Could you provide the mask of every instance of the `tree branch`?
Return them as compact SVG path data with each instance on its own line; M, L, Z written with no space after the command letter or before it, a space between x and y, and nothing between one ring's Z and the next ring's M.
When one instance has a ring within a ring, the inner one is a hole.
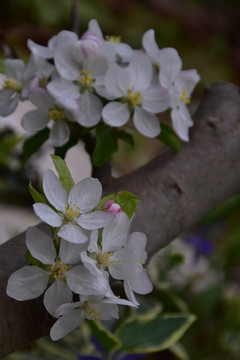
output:
M148 238L148 251L151 256L159 249L167 244L184 231L191 228L204 216L227 199L240 191L240 164L239 160L240 146L240 95L239 88L232 84L220 82L207 89L197 112L194 117L195 124L190 133L190 142L182 146L181 150L177 155L169 150L160 155L141 168L125 176L116 179L108 178L103 185L105 194L108 194L123 190L128 190L139 196L141 200L138 211L132 226L139 231L145 232ZM28 342L48 333L52 323L52 319L46 312L41 304L41 299L22 302L14 301L5 295L7 280L10 274L27 263L25 259L25 235L24 233L0 246L0 289L1 293L0 304L0 356L4 356Z

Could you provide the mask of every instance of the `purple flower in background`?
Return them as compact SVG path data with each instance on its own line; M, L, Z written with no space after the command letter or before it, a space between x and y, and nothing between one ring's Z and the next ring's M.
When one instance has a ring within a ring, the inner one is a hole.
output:
M141 359L146 355L144 354L126 354L122 352L116 351L111 352L111 353L110 357L107 357L107 354L100 342L94 337L92 335L91 340L91 341L94 345L96 349L99 353L99 356L85 356L80 355L78 358L78 360L105 360L109 359L120 360L136 360Z
M214 245L213 241L210 240L207 233L209 229L205 226L203 226L198 229L195 233L191 234L185 238L186 241L194 247L196 252L195 255L195 259L196 261L198 257L202 255L206 256L210 256L214 249Z

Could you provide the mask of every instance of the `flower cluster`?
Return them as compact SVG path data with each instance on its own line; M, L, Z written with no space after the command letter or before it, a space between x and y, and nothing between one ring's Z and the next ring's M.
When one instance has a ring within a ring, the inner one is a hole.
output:
M170 108L173 127L178 136L184 141L188 141L188 130L193 122L187 106L190 102L191 94L200 77L195 70L182 70L182 62L176 50L172 48L159 49L156 43L153 30L148 30L143 36L142 41L143 49L133 50L128 44L122 43L119 37L109 36L105 39L96 20L90 20L88 29L80 38L74 33L70 31L62 31L50 39L47 46L41 46L28 39L28 46L31 52L27 66L20 60L5 60L5 67L6 78L3 88L0 92L0 116L6 116L12 113L15 109L19 100L29 99L36 108L26 113L22 119L22 127L30 132L37 132L49 125L50 129L49 141L55 147L62 146L68 142L71 132L71 123L75 122L86 128L94 128L101 120L111 127L123 127L132 117L134 125L139 132L150 138L158 136L161 130L158 114Z
M20 301L32 299L37 297L44 293L43 301L45 307L50 314L57 319L51 330L50 335L53 340L58 340L77 327L86 318L92 320L107 320L118 317L118 304L135 307L139 305L134 293L146 294L152 291L152 284L143 266L147 257L145 249L147 241L146 236L140 232L130 232L130 224L135 213L137 197L131 193L123 192L101 199L102 193L102 186L98 180L90 177L74 184L64 161L55 155L51 157L63 167L58 167L59 179L50 169L44 174L43 185L44 196L32 188L31 193L38 202L34 204L34 211L42 220L50 226L52 234L48 234L35 227L29 228L26 233L27 257L32 265L22 267L12 274L8 280L7 291L8 296ZM122 281L127 299L122 299L116 296L113 291L114 281Z

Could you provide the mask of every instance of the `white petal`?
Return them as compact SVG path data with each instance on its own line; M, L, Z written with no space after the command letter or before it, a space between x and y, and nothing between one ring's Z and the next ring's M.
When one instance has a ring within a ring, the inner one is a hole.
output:
M87 242L83 244L75 244L71 242L71 243L62 239L61 242L59 254L59 256L62 262L66 264L74 264L79 262L80 260L80 255L83 251L87 250L88 245Z
M152 64L148 56L142 52L140 51L135 51L133 55L129 65L127 69L128 75L130 78L131 87L132 85L136 91L142 91L148 87L150 87L149 86L151 82L153 70L152 68Z
M128 74L126 70L117 65L112 65L106 73L105 78L105 86L107 90L111 96L111 98L120 98L127 95L127 93L131 86L130 83Z
M0 90L0 115L4 117L8 116L14 112L18 104L19 100L19 94L10 89L4 89Z
M47 88L47 89L52 96L56 98L61 97L69 99L76 99L80 96L79 89L73 82L60 77L55 78L55 79L48 83Z
M171 116L173 127L180 139L187 142L189 141L188 128L192 126L193 124L193 120L192 122L191 116L187 108L188 107L184 105L179 108L171 110Z
M142 269L142 265L138 263L137 259L136 258L132 253L125 249L121 249L117 251L116 251L112 257L111 259L112 259L117 262L116 263L114 262L109 268L109 272L112 277L119 280L128 280L132 277L136 277L141 271Z
M103 108L102 115L104 122L109 125L115 127L117 127L125 125L129 119L130 115L130 112L126 103L117 102L115 101L116 102L111 102L109 103Z
M58 307L63 304L71 302L72 298L72 292L66 283L63 282L58 279L56 279L52 285L48 288L44 295L44 299L43 302L45 307L49 313L53 316L55 316L55 313Z
M115 52L116 54L115 48L113 43L110 43L105 41L102 45L96 49L94 56L91 56L88 60L84 61L83 66L83 68L89 70L93 72L93 76L96 80L99 77L104 76L107 70L109 69L110 65L114 64L115 60Z
M89 31L94 35L102 42L104 41L104 36L103 38L102 32L98 23L96 19L91 19L88 25L88 27Z
M107 304L117 304L121 305L130 306L136 307L136 305L130 301L123 299L122 299L118 297L112 297L114 298L104 299L100 302Z
M68 45L67 43L66 45L62 45L57 47L55 51L54 58L55 65L57 69L61 76L68 80L78 80L79 73L80 71L80 67L75 61L73 58L72 53L72 44Z
M97 261L88 256L86 251L81 253L81 258L82 262L87 269L93 274L97 274L101 275L103 274L101 270L97 267Z
M49 140L50 143L55 147L60 147L67 143L68 139L69 141L70 134L70 130L67 124L62 120L58 120L56 121L55 121L53 126L50 131Z
M139 294L146 294L150 293L153 289L153 286L145 270L142 267L142 271L136 278L132 279L129 279L129 283L133 291L134 291Z
M78 294L85 295L105 295L108 287L108 284L104 276L102 275L93 274L82 265L78 265L66 273L66 276L67 282L72 291Z
M53 210L46 204L38 203L37 203L33 205L33 206L35 214L44 222L51 226L56 227L57 227L61 226L62 222L62 217L61 217Z
M53 241L47 234L35 227L31 227L27 229L26 236L26 244L32 256L40 261L44 264L54 264L54 261L56 257L56 252L55 247L53 243Z
M139 107L135 107L135 109L133 119L134 124L137 130L142 134L147 137L148 137L152 138L157 136L160 132L161 128L160 127L160 123L158 117L155 115L150 113Z
M175 81L175 85L182 90L184 90L187 92L187 96L191 95L191 94L194 89L196 85L199 81L200 80L200 76L199 75L195 69L191 69L193 70L189 70L181 71L178 75Z
M7 59L4 61L5 73L8 78L12 78L16 80L17 82L21 82L22 80L23 73L24 67L24 63L22 60L16 59Z
M35 87L30 90L28 95L29 99L37 108L46 112L48 111L48 109L54 106L54 101L52 97L50 95L47 90L40 87Z
M134 303L134 304L138 306L139 305L140 305L136 298L132 289L128 280L124 280L124 289L127 296L130 301Z
M153 62L154 63L158 63L159 59L160 51L157 44L155 40L155 33L153 29L150 29L144 33L142 40L143 47Z
M36 43L29 39L28 39L27 43L28 47L32 53L36 56L41 57L47 59L49 59L53 57L53 51L47 47L45 46L40 45Z
M71 223L69 223L64 225L63 225L58 232L58 236L59 236L63 239L71 243L77 244L81 244L86 243L88 239L87 236L78 225L75 225Z
M147 111L151 113L159 113L164 111L169 108L170 104L170 95L167 89L160 86L151 86L144 91L142 95L143 97L142 107Z
M133 50L128 44L124 43L113 43L114 46L117 54L120 58L122 63L126 63L130 61L132 57L133 53Z
M62 211L63 213L65 212L65 208L68 204L67 199L68 201L68 195L66 190L65 190L57 176L51 170L47 170L43 178L43 189L46 196L49 202L58 210Z
M78 207L80 207L80 213L85 213L91 211L92 209L96 207L100 200L102 195L102 186L98 179L97 179L89 177L82 180L75 185L71 190L69 194L69 202L72 202L72 204L77 204Z
M123 212L120 213L115 215L114 214L114 219L111 223L111 224L105 227L103 231L102 238L102 248L103 252L108 251L115 251L119 249L124 246L125 242L126 242L129 230L130 222L127 215Z
M45 128L50 120L49 117L48 113L45 111L40 110L36 109L37 110L32 110L24 114L21 120L22 127L26 130L30 132L36 132L41 130Z
M90 127L94 126L100 121L103 105L101 100L95 95L87 91L85 91L80 97L78 101L79 103L79 115L77 119L76 119L79 124L86 127Z
M8 280L7 288L6 291L7 295L19 301L27 300L35 298L39 296L43 293L46 288L48 284L48 280L49 276L47 272L37 267L33 266L25 266L13 273Z
M160 67L159 78L160 84L164 87L168 88L175 80L182 67L182 61L179 56L177 51L173 48L165 48L161 50L160 55Z
M116 215L112 214L102 211L95 211L89 213L80 215L80 217L76 219L76 220L79 225L85 229L89 230L93 230L97 229L102 228L110 224L113 220L115 216Z
M91 305L100 313L100 319L103 320L109 320L114 318L117 319L119 318L118 312L119 314L119 312L117 304L107 303L102 302L98 301L100 302L95 302Z
M133 253L136 257L138 261L143 260L145 261L147 257L147 252L146 254L145 248L147 243L147 239L145 234L140 232L134 232L129 235L126 245L126 248Z
M56 341L62 338L76 328L81 324L83 320L83 316L82 312L78 309L74 309L66 315L64 315L56 321L50 331L50 336L53 341Z
M89 241L88 251L92 253L94 252L97 253L98 251L98 247L97 243L98 239L98 230L94 230L90 232Z

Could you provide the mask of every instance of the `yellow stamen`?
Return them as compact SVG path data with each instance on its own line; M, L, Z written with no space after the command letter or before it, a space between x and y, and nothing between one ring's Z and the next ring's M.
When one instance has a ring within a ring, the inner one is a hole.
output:
M90 87L94 84L95 80L91 75L92 73L93 75L93 71L89 70L86 70L82 69L80 75L80 80L81 86L85 89Z
M142 260L139 260L139 263L143 265L145 264L145 260L144 259L140 259Z
M48 81L46 77L44 76L42 76L39 80L39 87L46 89L45 88L47 87Z
M121 41L121 36L114 36L106 35L105 37L107 41L114 43L120 43Z
M111 259L111 258L114 254L113 252L107 251L102 254L98 254L96 257L96 259L98 263L99 266L110 267L115 263L116 264L121 262Z
M60 119L64 120L65 117L62 109L61 108L56 106L54 109L48 111L49 116L51 120L55 121Z
M50 270L52 274L52 277L55 279L65 280L65 272L69 270L70 268L69 266L64 264L60 261L56 263L55 264L55 265L50 266Z
M180 97L180 101L185 103L188 104L191 102L191 96L188 96L187 98L187 91L183 89L182 92L181 96Z
M6 89L15 90L13 91L20 92L22 89L22 85L15 80L16 79L10 78L6 80L5 80L3 88Z
M126 99L129 104L130 105L134 107L135 106L140 106L142 103L142 99L143 101L142 96L140 91L138 91L134 92L134 88L132 86L132 88L128 90L127 97Z
M71 201L68 206L65 206L65 212L64 217L67 222L71 222L75 219L74 218L79 216L80 214L80 208L74 204L72 205Z
M91 320L101 320L101 316L100 318L101 313L95 308L93 306L90 301L84 301L83 307L84 317Z

